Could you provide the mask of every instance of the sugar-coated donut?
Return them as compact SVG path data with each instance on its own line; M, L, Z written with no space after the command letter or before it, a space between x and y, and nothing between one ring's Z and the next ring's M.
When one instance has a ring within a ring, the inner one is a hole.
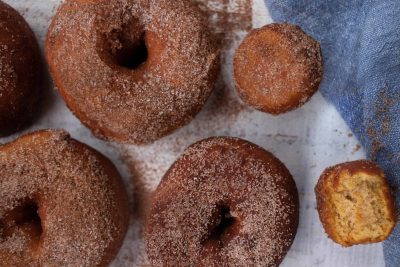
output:
M300 27L285 23L282 24L274 23L252 31L248 35L244 40L236 52L234 58L234 75L237 90L244 102L257 109L275 115L290 111L299 107L309 100L312 95L318 90L323 74L323 62L319 43L305 33Z
M293 241L297 230L299 216L298 195L295 183L286 167L272 154L249 142L237 138L215 137L199 142L189 147L180 158L176 161L165 175L153 196L150 210L147 219L145 237L148 256L153 266L199 266L210 267L253 266L267 267L279 265L285 256Z
M23 136L13 142L0 146L0 265L18 267L35 266L107 266L115 256L121 245L128 226L128 215L127 198L120 176L112 163L97 151L71 138L64 131L44 130Z
M334 241L346 247L359 244L365 244L379 242L388 238L395 226L397 221L394 200L383 171L373 162L365 160L356 161L343 163L326 169L321 176L315 189L317 200L317 207L321 221L329 237Z
M107 139L136 144L148 143L168 134L191 121L200 110L212 91L217 77L219 65L219 49L208 29L207 18L189 1L149 0L66 0L55 16L48 32L46 48L47 59L55 82L62 96L76 116L98 136Z
M29 26L22 16L14 9L0 0L0 136L6 136L20 130L32 121L38 110L39 100L41 97L42 67L39 48L33 33Z

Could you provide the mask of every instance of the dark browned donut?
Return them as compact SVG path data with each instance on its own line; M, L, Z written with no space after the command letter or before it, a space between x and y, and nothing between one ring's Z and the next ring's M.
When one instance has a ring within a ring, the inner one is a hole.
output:
M298 195L295 183L286 167L272 154L249 142L234 138L216 137L201 141L189 147L173 165L163 178L153 197L150 211L147 219L145 236L148 256L154 266L205 266L210 267L255 266L266 267L279 265L293 242L297 229L299 216Z
M214 39L209 32L206 18L190 1L150 0L67 0L62 5L55 16L49 30L46 45L46 54L54 80L62 96L70 108L82 122L90 128L97 136L122 142L135 143L148 143L168 134L191 121L200 110L212 91L217 77L219 64L219 51Z
M97 151L71 138L64 131L46 130L26 135L8 144L0 146L0 266L24 267L61 266L105 267L113 260L121 245L127 229L129 218L126 193L119 174L113 164Z
M40 57L40 52L33 33L29 26L21 15L15 10L8 5L0 1L0 136L5 136L18 131L30 123L37 111L41 94L40 86L42 79L42 67Z
M318 90L323 74L323 62L319 43L303 31L300 27L285 23L274 23L252 31L246 37L236 52L234 58L234 74L237 90L243 101L253 107L262 111L276 115L292 110L301 106Z

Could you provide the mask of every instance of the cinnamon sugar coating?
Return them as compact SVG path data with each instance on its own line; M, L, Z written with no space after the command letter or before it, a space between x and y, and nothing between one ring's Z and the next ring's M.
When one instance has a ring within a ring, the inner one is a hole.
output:
M17 267L36 266L107 266L117 253L122 243L128 224L128 216L127 199L120 176L112 163L97 151L71 138L64 131L45 130L26 135L10 143L0 146L0 265Z
M323 62L319 43L305 33L300 27L285 23L273 23L252 31L246 37L236 52L234 58L234 74L237 90L243 101L256 109L275 115L287 112L297 108L307 102L318 89L323 75Z
M9 135L20 130L29 124L37 113L40 97L41 99L42 67L40 56L40 52L34 34L25 20L18 12L8 5L0 1L0 137Z
M209 32L207 24L207 17L188 1L152 0L66 0L59 9L49 29L46 45L46 54L55 83L64 99L76 116L98 136L107 139L136 144L148 143L168 134L191 121L200 110L212 91L217 77L219 65L219 51L213 37Z
M258 266L262 267L279 265L290 247L297 231L299 213L297 188L289 172L283 164L269 152L249 142L240 139L223 137L214 137L199 142L189 147L184 153L172 166L163 178L153 196L151 208L147 220L145 237L148 256L154 266Z

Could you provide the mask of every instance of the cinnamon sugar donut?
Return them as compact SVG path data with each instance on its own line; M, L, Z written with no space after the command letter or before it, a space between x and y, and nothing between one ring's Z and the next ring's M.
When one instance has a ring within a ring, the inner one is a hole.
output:
M282 24L274 23L252 31L248 35L244 40L236 52L234 58L234 74L237 90L244 102L259 110L276 115L293 110L301 106L310 99L313 94L318 90L323 74L323 62L319 43L305 33L300 27L285 23Z
M46 54L55 83L64 99L76 116L98 136L107 139L137 144L148 143L168 134L191 121L201 108L211 93L217 77L219 62L219 52L215 42L208 30L206 17L189 1L150 0L67 0L59 9L53 20L48 33L46 45Z
M0 146L0 265L17 267L36 266L106 266L113 259L122 243L128 224L128 215L127 200L120 176L112 163L97 151L69 137L67 133L61 131L45 130L26 135L8 144Z
M215 137L201 141L189 147L184 153L172 166L163 178L153 196L151 208L147 219L145 236L148 256L153 266L205 266L209 267L254 266L266 267L279 265L293 242L297 230L299 213L297 188L289 172L283 164L269 152L249 142L234 138Z
M38 108L38 104L41 93L40 86L42 78L42 68L39 49L33 33L26 21L18 12L8 5L0 1L0 136L5 136L17 132L31 122Z

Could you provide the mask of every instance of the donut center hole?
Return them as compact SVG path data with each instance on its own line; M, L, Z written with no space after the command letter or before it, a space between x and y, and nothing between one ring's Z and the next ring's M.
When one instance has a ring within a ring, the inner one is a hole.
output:
M40 217L38 213L38 205L33 201L28 200L21 205L15 208L11 211L5 214L3 218L0 222L0 227L2 231L0 231L2 237L5 238L11 236L16 232L21 232L21 231L30 236L32 240L39 240L41 235L43 231Z
M229 207L224 205L220 207L219 208L218 210L216 223L214 226L211 230L208 239L213 240L221 240L227 231L236 221L236 220L232 215Z
M124 68L127 69L133 70L138 68L146 62L148 58L148 50L146 44L146 34L143 28L141 28L135 21L127 25L123 26L122 28L118 30L114 29L110 32L102 36L104 37L103 41L106 45L107 57L106 61L111 61L112 63Z
M145 34L143 33L140 39L135 42L125 41L122 46L120 50L117 50L114 56L118 65L125 68L130 69L135 69L139 67L144 63L145 63L148 57L148 52L145 41Z

